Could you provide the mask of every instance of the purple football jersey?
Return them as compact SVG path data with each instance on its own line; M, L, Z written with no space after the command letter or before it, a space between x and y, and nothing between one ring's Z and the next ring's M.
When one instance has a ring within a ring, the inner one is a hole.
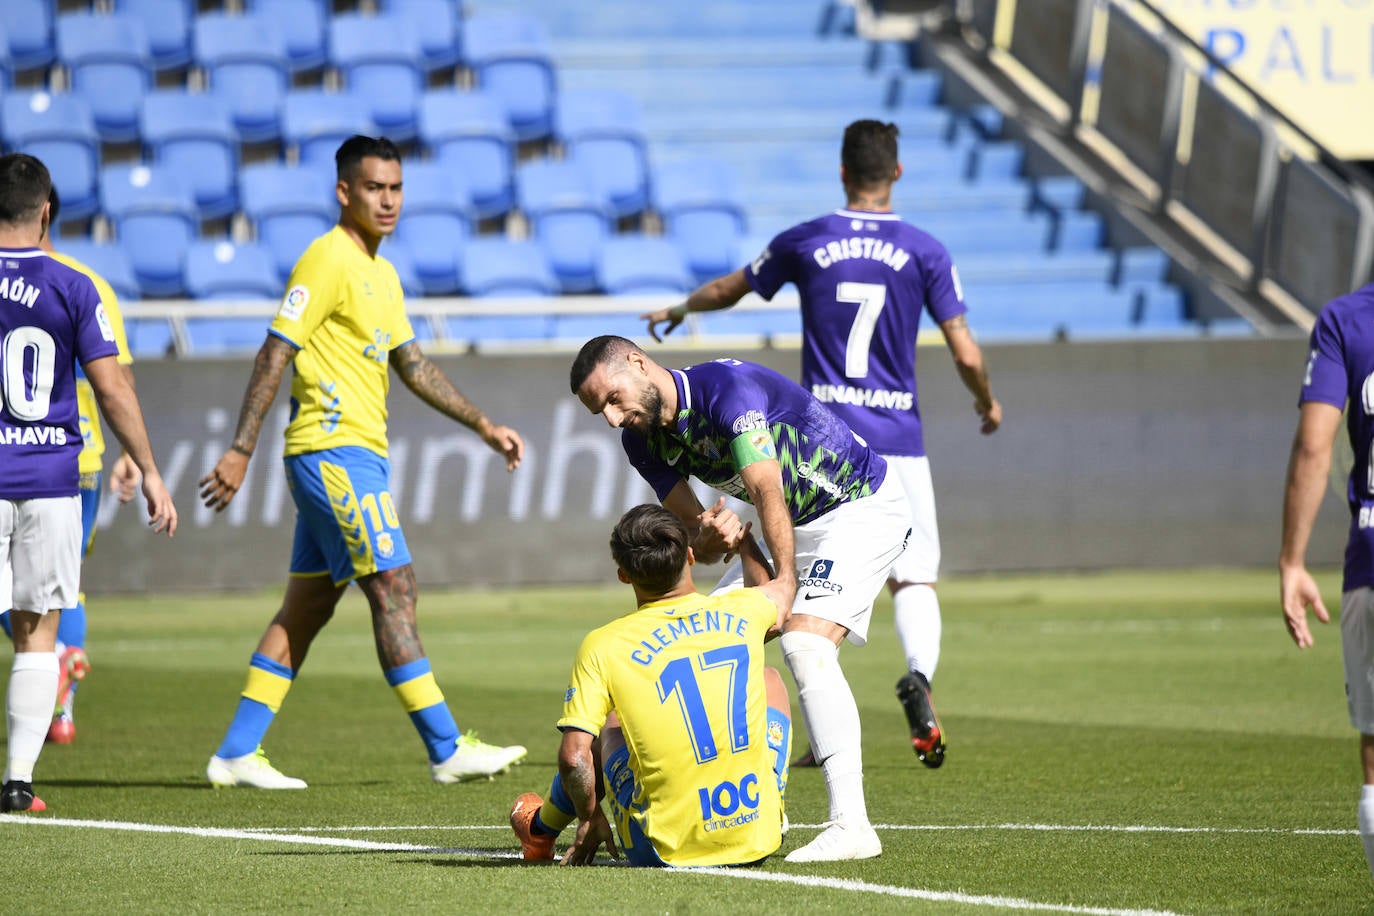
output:
M915 346L923 305L938 323L966 312L956 271L942 243L893 214L840 210L783 231L744 272L757 294L768 300L789 280L799 289L803 321L802 384L840 416L881 454L920 456L925 454L917 396Z
M677 388L678 412L671 428L655 428L646 437L627 429L622 432L622 444L631 463L662 500L680 480L695 477L722 492L749 501L739 470L758 459L779 461L785 498L794 522L800 525L820 517L841 504L871 495L884 482L887 466L883 458L867 446L840 420L792 380L764 366L732 359L721 359L672 372Z
M16 499L70 496L78 493L78 456L84 444L79 430L75 375L76 364L118 354L115 337L90 278L34 249L0 250L0 398L0 498Z
M1299 402L1323 402L1344 410L1348 400L1347 431L1355 458L1346 489L1351 518L1344 570L1344 591L1374 585L1374 480L1371 476L1371 451L1374 447L1374 283L1328 303L1319 315L1310 337L1310 352Z

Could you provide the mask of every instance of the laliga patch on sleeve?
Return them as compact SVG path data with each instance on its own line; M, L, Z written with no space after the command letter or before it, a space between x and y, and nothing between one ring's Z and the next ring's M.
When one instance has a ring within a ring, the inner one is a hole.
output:
M106 341L111 342L115 342L116 338L106 312L102 304L97 304L95 315L102 337Z
M278 316L291 321L299 320L310 299L308 288L302 285L297 285L290 288L286 293L279 309Z

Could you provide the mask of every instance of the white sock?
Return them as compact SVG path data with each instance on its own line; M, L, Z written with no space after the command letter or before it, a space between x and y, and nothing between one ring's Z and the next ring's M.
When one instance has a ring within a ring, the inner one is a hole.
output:
M1368 864L1374 875L1374 785L1366 784L1362 787L1360 800L1357 811L1358 828Z
M810 736L811 745L825 776L830 803L830 821L865 825L868 821L864 797L859 714L851 689L838 662L838 649L829 639L814 633L796 631L783 634L780 641L785 661L797 685L800 708Z
M25 652L14 654L6 701L8 740L8 757L4 780L32 781L33 769L41 752L56 704L58 681L58 663L56 655L50 652Z
M939 601L935 589L926 583L902 586L894 596L894 622L899 641L905 654L909 671L916 671L925 676L928 682L932 681L939 661L942 623Z

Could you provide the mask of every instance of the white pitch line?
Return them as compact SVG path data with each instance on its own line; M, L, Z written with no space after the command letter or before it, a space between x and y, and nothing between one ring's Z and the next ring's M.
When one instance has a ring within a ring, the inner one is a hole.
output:
M186 835L208 838L241 839L387 852L417 852L453 854L491 858L519 858L519 852L500 852L483 849L470 849L394 842L384 843L335 837L326 837L296 833L271 833L237 829L193 827L125 822L41 817L24 814L2 814L0 822L30 826L73 827L135 832Z
M734 868L715 868L711 869L669 869L668 871L690 874L719 875L745 879L931 901L993 907L1004 910L1026 910L1066 912L1091 916L1180 916L1172 911L1088 907L1069 904L1054 904L1009 897L946 892L876 884L855 880L771 872L748 871Z
M1254 828L1232 827L1177 827L1153 825L1075 825L1002 823L949 825L873 824L874 829L883 831L999 831L1054 832L1083 832L1240 835L1357 836L1359 830L1347 829L1258 827ZM293 831L301 833L352 832L461 831L508 830L508 825L413 825L409 826L323 826L293 827L249 827L240 829L254 833L277 833ZM791 830L822 830L827 824L791 824Z
M300 833L268 833L260 830L194 827L126 822L39 817L22 814L2 814L0 822L27 826L72 827L217 838L240 839L387 852L419 852L433 854L449 854L492 859L519 859L519 853L390 842L386 843ZM1008 897L974 895L877 884L854 880L727 868L668 869L664 871L765 881L938 902L951 902L1004 909L1067 912L1092 916L1179 916L1169 911L1083 907L1069 904L1053 904ZM358 829L354 828L310 828L315 829ZM480 829L493 829L484 824Z

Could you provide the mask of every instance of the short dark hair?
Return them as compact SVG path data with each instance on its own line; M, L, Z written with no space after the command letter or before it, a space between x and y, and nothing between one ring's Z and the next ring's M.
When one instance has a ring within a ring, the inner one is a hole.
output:
M373 157L388 161L399 161L401 157L399 149L392 141L384 137L372 137L361 135L353 135L343 142L335 154L337 180L350 181L354 178L363 159L369 157Z
M845 129L840 157L848 180L853 187L864 188L891 181L898 163L897 140L899 129L895 124L869 119L854 121Z
M686 527L676 515L659 505L641 504L630 509L621 518L612 532L610 546L613 559L632 584L648 594L665 594L680 581L686 563L690 536Z
M613 358L629 353L645 353L640 347L629 339L614 335L604 335L589 340L584 344L575 358L570 371L570 386L572 393L576 394L597 366L607 363Z
M33 221L47 201L52 186L50 175L45 165L35 157L21 153L11 153L0 156L0 223L13 225Z

